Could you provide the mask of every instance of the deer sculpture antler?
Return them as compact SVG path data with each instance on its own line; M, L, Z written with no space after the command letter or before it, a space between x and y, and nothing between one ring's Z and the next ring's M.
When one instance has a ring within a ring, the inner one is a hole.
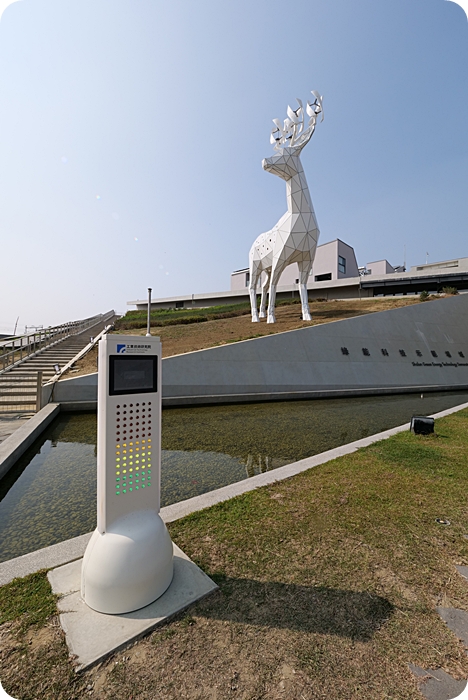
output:
M278 119L273 119L276 128L273 129L270 137L270 141L274 146L276 150L286 147L294 147L302 149L310 139L314 132L317 118L320 113L322 114L322 122L324 117L323 110L323 97L316 91L311 91L316 100L312 103L307 103L305 111L309 117L308 125L304 129L304 109L301 100L297 99L299 107L294 111L289 105L286 112L288 116L283 125Z

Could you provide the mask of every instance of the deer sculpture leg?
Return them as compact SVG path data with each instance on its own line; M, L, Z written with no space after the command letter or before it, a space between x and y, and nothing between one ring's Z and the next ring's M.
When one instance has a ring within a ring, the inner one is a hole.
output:
M264 319L266 315L266 302L268 289L271 275L271 271L269 269L266 273L266 277L264 283L262 284L262 288L260 308L259 317Z
M257 288L258 280L260 276L260 272L257 267L251 267L250 272L249 293L250 297L252 318L252 322L259 322L259 319L257 305L257 297L256 292Z
M302 316L303 320L307 321L311 321L312 319L310 312L309 304L308 299L307 282L312 264L308 261L302 261L298 263L299 273L299 289L301 301L302 312Z
M268 305L267 323L275 323L275 310L276 290L279 279L284 269L284 266L277 266L271 270Z

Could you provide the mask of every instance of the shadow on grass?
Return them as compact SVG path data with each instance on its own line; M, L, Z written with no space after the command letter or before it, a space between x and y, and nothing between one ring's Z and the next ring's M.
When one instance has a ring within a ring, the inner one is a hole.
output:
M350 638L357 641L369 641L382 624L393 614L394 606L386 599L371 593L321 587L309 587L300 585L271 582L264 583L248 579L238 579L221 576L212 576L220 588L222 594L206 600L200 612L203 617L266 627L288 629L301 632L334 635Z

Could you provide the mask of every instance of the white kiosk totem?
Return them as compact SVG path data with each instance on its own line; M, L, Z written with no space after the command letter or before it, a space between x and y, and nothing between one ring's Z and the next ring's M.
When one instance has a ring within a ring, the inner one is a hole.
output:
M99 342L97 476L97 526L87 547L82 564L81 585L81 596L89 607L102 613L121 614L139 609L151 603L163 594L170 585L173 575L173 546L168 532L159 514L160 503L161 407L161 344L159 338L152 337L109 335Z

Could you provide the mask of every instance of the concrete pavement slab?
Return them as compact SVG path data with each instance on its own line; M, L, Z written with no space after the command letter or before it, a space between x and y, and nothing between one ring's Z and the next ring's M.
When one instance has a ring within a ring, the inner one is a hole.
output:
M80 596L81 570L82 559L72 562L49 572L48 577L54 593L62 596L58 602L60 622L65 633L68 648L76 663L75 670L81 671L97 663L114 652L127 646L190 605L217 590L218 586L174 544L174 575L171 585L159 599L142 609L122 615L109 615L96 612L86 605Z
M456 568L461 575L466 579L468 579L468 566L456 566Z
M23 415L7 415L0 416L0 442L1 442L11 435L29 419L30 415L27 417L23 417Z
M418 678L424 679L419 686L420 691L427 700L451 700L459 697L467 685L467 681L463 680L457 681L441 669L433 670L426 670L412 664L408 664L410 669Z
M438 613L447 625L464 644L468 648L468 612L460 609L452 608L437 607L436 609Z

